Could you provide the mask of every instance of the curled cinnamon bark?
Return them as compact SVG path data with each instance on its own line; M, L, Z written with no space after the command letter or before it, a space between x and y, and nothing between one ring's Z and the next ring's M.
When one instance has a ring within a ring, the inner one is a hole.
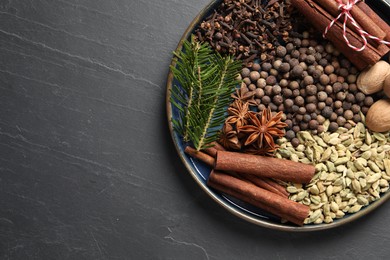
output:
M335 22L331 29L327 32L326 38L330 40L358 69L362 70L369 65L372 65L379 61L383 55L374 47L370 44L367 44L366 48L359 52L354 50L348 46L343 37L343 28L341 22ZM296 7L319 31L324 32L325 28L330 24L334 17L313 0L291 0L292 5ZM351 44L360 48L363 44L361 37L351 30L348 27L346 31L346 36Z
M303 225L305 218L307 218L310 210L308 206L298 203L283 197L261 188L248 181L242 180L221 172L213 170L210 175L207 184L211 187L245 202L260 208L291 222L297 225Z
M224 171L232 171L243 174L250 174L262 177L266 177L298 183L309 183L315 172L315 166L295 162L288 160L268 157L262 156L239 153L223 151L218 151L214 169Z

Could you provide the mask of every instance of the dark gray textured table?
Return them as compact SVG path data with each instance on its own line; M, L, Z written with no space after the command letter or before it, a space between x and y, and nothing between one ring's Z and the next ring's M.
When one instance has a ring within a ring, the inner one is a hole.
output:
M1 0L0 8L0 259L313 259L383 259L390 256L390 205L386 204L361 220L336 229L312 233L288 233L257 227L230 214L205 195L186 171L175 151L169 135L165 111L165 86L171 54L185 29L196 14L207 4L207 0L178 1L93 0Z

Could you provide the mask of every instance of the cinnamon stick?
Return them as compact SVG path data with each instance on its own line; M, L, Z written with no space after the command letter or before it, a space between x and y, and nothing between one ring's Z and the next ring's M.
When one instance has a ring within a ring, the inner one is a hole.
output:
M209 148L204 149L203 151L209 155L215 158L216 156L217 151L220 150L225 150L225 148L223 146L216 142L212 142L214 143L210 143L215 146L213 146Z
M203 162L208 165L208 166L213 167L215 163L215 159L211 156L205 153L198 151L195 149L189 146L187 146L184 152L191 156L192 157L197 159Z
M262 177L267 177L287 181L291 181L297 183L309 183L315 172L315 166L295 162L288 160L269 157L232 152L222 151L218 151L214 169L224 171L232 171L243 174L250 174Z
M386 38L386 32L382 30L382 28L376 24L374 22L368 15L355 5L351 10L350 13L355 20L360 26L364 30L370 34L382 39ZM336 17L339 15L340 11L338 7L340 5L336 1L332 0L316 0L320 5L334 17ZM354 27L348 19L347 26L356 33L358 33L358 31L355 26ZM343 0L343 3L346 4L348 0Z
M374 24L378 25L382 30L386 33L385 40L390 41L390 25L386 22L373 10L365 3L365 2L361 1L357 3L357 7L368 16L370 17Z
M234 197L240 200L260 208L291 222L298 225L303 225L305 218L307 218L310 210L308 206L298 203L273 193L264 189L260 188L248 181L242 180L221 172L213 170L210 174L207 184L212 187L224 193Z
M274 180L267 178L262 178L257 176L251 175L245 175L244 177L256 185L260 187L280 195L280 196L287 197L289 196L289 194L283 186L278 183ZM213 147L205 149L204 148L204 152L215 158L216 158L217 152L220 151L225 151L225 148L221 145L220 144L215 142ZM237 176L238 175L232 172L229 172L229 174L239 178L241 177Z
M359 52L354 50L348 46L343 37L343 30L341 22L336 22L328 32L326 38L333 42L337 49L343 53L360 71L369 65L374 64L381 59L380 53L372 45L368 44L364 50ZM313 24L319 31L324 32L325 28L330 24L334 17L312 0L291 0L293 6L295 6L310 22L311 20ZM361 38L355 33L351 29L347 28L346 33L349 40L352 45L359 47L363 45Z

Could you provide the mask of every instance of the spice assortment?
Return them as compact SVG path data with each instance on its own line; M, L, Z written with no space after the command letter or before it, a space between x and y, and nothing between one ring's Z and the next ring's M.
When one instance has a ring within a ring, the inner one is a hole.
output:
M172 87L171 102L178 109L180 118L173 121L174 130L181 135L185 144L185 153L207 165L211 169L206 185L216 190L262 209L298 226L329 223L346 215L355 213L376 200L389 189L390 173L390 118L387 112L390 108L390 64L383 59L390 50L386 41L390 38L390 27L362 1L348 7L349 1L318 0L223 0L195 29L190 42L185 42L183 52L175 54L178 60L176 65L171 68L175 78L180 85ZM361 27L357 28L352 20L337 21L344 11L350 13ZM367 41L359 37L360 29L367 31Z

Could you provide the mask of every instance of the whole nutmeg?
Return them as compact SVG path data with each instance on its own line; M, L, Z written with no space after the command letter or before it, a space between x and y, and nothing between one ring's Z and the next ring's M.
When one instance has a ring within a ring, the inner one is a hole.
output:
M383 86L383 90L387 97L390 97L390 72L385 79L384 82Z
M384 81L389 74L390 74L390 64L385 61L378 61L377 63L368 69L362 72L359 76L357 80L357 85L360 91L361 91L366 94L370 94L378 92L382 90L383 89Z
M390 100L388 99L381 99L377 101L369 108L369 109L366 116L366 125L370 130L378 132L382 132L389 131L390 129L390 113L387 112L390 111Z

